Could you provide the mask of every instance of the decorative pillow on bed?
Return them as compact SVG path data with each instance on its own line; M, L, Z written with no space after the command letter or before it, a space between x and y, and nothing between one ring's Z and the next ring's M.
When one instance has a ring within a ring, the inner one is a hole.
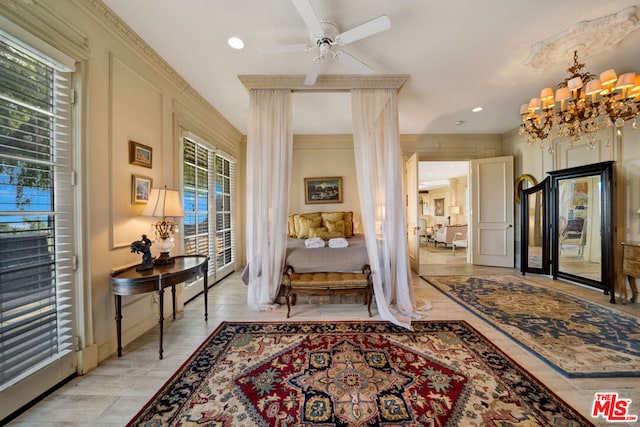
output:
M320 213L307 213L303 214L293 214L294 227L292 237L301 238L297 235L300 234L301 228L300 222L303 218L316 220L319 219L321 223L322 217ZM320 222L317 226L321 226ZM306 236L302 238L307 238Z
M328 232L327 228L322 226L318 227L310 227L309 230L309 238L311 238L318 237L323 238L322 236Z
M289 215L288 218L288 237L296 238L297 236L297 234L295 228L294 215Z
M316 218L312 218L304 217L300 218L299 223L299 228L297 228L297 238L301 239L306 238L310 238L310 228L317 228L321 226L322 220L319 216Z
M315 237L319 237L323 239L324 240L329 240L333 238L342 237L343 237L343 233L339 231L332 231L334 232L329 231L324 227L320 227L316 232Z
M340 211L338 212L322 212L323 225L326 225L326 221L332 221L336 222L341 220L344 221L343 229L344 237L353 237L353 212L349 211L345 212ZM331 231L331 229L328 230Z
M327 228L329 232L338 232L340 233L340 237L344 237L344 224L345 226L344 220L335 221L325 220L323 223Z

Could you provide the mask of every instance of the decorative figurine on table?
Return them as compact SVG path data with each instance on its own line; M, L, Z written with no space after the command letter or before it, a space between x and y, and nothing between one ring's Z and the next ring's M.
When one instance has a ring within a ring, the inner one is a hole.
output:
M144 233L141 240L132 242L131 247L131 253L142 253L142 263L136 267L136 271L142 271L155 268L154 267L153 259L151 255L150 248L152 244L151 240Z

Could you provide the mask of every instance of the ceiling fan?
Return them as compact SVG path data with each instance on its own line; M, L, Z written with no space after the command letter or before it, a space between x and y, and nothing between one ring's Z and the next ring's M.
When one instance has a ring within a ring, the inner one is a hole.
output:
M312 44L298 44L278 46L260 49L260 53L280 53L302 51L309 51L313 49L318 49L319 53L314 59L303 84L311 86L315 83L325 58L330 54L340 63L344 64L361 74L370 74L375 70L360 60L345 51L331 49L337 46L343 46L372 35L389 29L391 25L389 18L383 15L341 33L335 23L327 20L322 20L318 18L309 0L291 0L308 28Z

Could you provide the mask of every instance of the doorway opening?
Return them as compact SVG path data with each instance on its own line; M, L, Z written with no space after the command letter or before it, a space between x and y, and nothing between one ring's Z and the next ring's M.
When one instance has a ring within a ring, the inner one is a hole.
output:
M418 169L420 241L420 265L466 265L469 261L467 242L467 237L471 230L468 229L469 197L469 161L420 161Z

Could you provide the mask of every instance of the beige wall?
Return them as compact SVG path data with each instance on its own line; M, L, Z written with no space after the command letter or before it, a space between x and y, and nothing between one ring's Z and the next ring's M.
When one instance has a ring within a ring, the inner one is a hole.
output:
M240 176L244 175L242 135L127 27L121 22L99 1L49 0L30 2L7 0L0 3L0 14L28 32L36 35L55 48L78 62L75 134L79 147L76 159L79 197L78 218L80 239L77 250L80 262L77 292L79 311L77 316L78 330L82 350L79 354L81 371L88 371L100 361L114 354L116 347L113 294L110 289L110 273L114 267L140 263L140 255L130 253L129 244L148 231L153 219L140 217L142 206L131 203L131 180L134 173L152 178L154 187L165 185L175 189L181 185L178 160L180 135L186 131L192 132L230 155L239 157L236 172ZM147 294L123 298L123 345L157 324L157 301L155 295ZM153 168L130 165L128 159L129 140L134 140L153 148Z
M358 192L353 141L352 135L295 135L294 140L292 158L293 160L289 209L289 213L302 213L324 211L354 211L354 221L358 221L360 217L360 204ZM343 189L343 203L317 204L305 204L305 197L304 178L311 177L342 177Z

